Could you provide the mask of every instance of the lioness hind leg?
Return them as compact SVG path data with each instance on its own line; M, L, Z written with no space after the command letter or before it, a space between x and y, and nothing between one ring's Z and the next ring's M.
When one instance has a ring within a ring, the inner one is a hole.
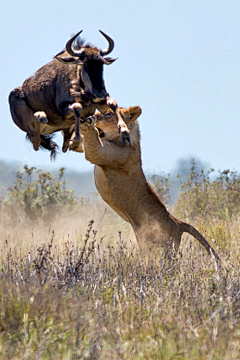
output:
M26 103L24 95L18 87L10 93L9 98L9 102L12 118L15 124L22 130L27 133L27 136L32 143L35 150L38 150L41 142L40 133L40 124L35 120L34 113L30 107Z

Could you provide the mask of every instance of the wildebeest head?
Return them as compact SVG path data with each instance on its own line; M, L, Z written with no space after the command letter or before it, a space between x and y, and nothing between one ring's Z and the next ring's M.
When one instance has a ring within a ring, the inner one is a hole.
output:
M97 103L106 99L107 93L104 82L103 77L103 64L108 65L117 60L109 57L104 57L113 51L114 45L114 41L106 34L100 30L101 34L107 39L108 43L108 48L104 50L92 46L88 44L80 44L77 49L73 47L73 42L75 41L82 31L82 29L68 41L66 45L66 50L69 55L67 56L61 56L62 52L54 56L61 62L70 65L75 64L80 65L80 73L79 86L83 91L85 95L90 96L93 101Z

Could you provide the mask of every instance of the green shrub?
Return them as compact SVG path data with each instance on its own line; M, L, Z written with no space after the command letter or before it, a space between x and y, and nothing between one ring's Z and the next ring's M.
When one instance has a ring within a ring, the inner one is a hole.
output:
M6 210L11 213L12 216L17 216L21 215L25 218L34 222L41 220L45 221L55 218L58 213L64 211L68 212L72 210L76 204L77 201L73 194L73 190L66 189L66 183L63 178L64 174L64 167L59 170L58 177L54 177L51 173L38 170L34 167L29 167L25 164L24 168L24 172L17 172L16 176L16 180L13 187L8 188L8 196L2 203Z
M151 177L151 181L153 185L155 191L163 203L169 205L170 201L170 190L171 184L170 179L170 175L166 176L164 174L162 175L154 175Z
M230 252L232 242L239 241L239 233L235 231L239 226L240 210L239 206L240 200L240 174L235 171L226 170L218 172L217 177L214 169L204 170L199 167L199 164L193 158L190 163L190 171L188 176L177 175L177 179L172 177L170 183L170 176L155 176L151 178L155 189L160 198L166 205L171 206L170 198L173 188L178 195L174 204L171 211L175 216L192 224L207 238L216 243L217 248L222 250L227 248ZM180 191L176 183L176 179L180 185Z
M191 219L196 219L203 215L207 219L229 220L239 217L240 189L240 175L235 171L226 170L224 171L219 171L218 176L213 180L211 180L211 174L213 177L214 169L211 169L207 171L202 170L196 172L195 161L191 160L191 169L190 174L185 182L182 183L179 197L176 203L175 211L178 216Z

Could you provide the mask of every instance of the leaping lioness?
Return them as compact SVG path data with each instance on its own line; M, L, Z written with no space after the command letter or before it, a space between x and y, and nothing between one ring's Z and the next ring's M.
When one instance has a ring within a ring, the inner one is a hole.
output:
M152 249L156 254L156 250L168 247L170 243L177 250L180 244L182 235L185 231L195 237L209 253L213 255L216 259L220 260L218 255L203 236L191 225L176 218L170 214L165 206L154 191L144 175L141 164L140 135L139 127L137 119L141 113L141 107L135 106L127 109L119 108L120 114L130 130L131 144L123 145L121 135L116 129L116 118L111 110L104 114L98 113L91 117L81 125L81 133L83 136L83 143L76 151L80 152L84 151L86 159L95 165L94 174L96 187L104 201L116 211L122 218L130 223L135 233L140 248L147 250Z

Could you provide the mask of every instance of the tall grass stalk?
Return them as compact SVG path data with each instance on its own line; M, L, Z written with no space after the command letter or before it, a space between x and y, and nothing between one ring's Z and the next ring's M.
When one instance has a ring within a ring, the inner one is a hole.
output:
M132 236L126 230L123 223L98 200L79 207L79 218L72 214L57 217L57 221L47 225L43 222L31 226L26 220L19 226L17 220L8 221L8 213L4 214L0 222L0 359L63 359L211 359L240 359L240 285L239 254L239 210L237 194L238 184L237 176L227 173L215 184L209 180L200 180L196 174L184 185L174 212L195 225L216 249L226 265L228 272L218 268L212 258L189 236L184 238L179 252L174 254L167 250L160 261L150 257L142 257ZM220 205L208 203L206 199L213 202L213 198ZM224 202L225 210L221 208Z

